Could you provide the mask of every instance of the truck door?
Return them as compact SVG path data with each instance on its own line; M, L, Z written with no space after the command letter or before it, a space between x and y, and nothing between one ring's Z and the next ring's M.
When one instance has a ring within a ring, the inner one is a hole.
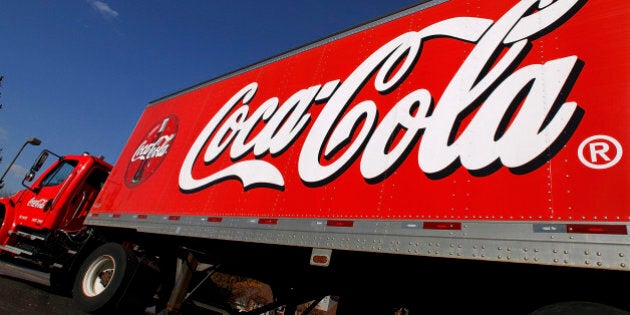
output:
M71 160L61 160L52 171L48 173L41 180L34 190L26 190L23 197L22 211L20 211L17 220L17 224L37 229L52 229L55 218L59 216L61 211L66 208L67 200L62 197L63 193L67 187L71 185L74 173L75 174L74 170L79 161Z

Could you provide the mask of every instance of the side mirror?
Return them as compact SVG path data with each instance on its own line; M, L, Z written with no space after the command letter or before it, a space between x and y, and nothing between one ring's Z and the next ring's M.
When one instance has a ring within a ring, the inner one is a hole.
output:
M31 187L25 184L28 182L32 182L35 178L38 171L42 168L45 163L47 159L51 154L58 158L62 158L49 150L43 150L39 156L33 164L28 172L25 176L22 182L23 186L32 191L36 192L40 189L37 187Z
M35 174L35 173L39 171L44 164L50 153L46 150L42 152L38 158L31 167L29 174L28 173L26 177L31 176L31 179L27 181L31 181Z

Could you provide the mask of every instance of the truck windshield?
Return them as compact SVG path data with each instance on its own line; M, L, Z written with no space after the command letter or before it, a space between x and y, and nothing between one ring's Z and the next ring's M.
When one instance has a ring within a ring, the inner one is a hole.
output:
M63 182L70 174L77 164L77 161L62 161L55 169L48 174L46 176L42 181L42 186L54 186L59 184Z

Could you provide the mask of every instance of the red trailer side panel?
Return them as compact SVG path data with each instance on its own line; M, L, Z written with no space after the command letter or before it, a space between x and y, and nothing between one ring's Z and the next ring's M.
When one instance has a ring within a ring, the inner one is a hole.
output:
M627 222L630 217L628 206L628 163L622 151L630 136L626 124L629 116L630 78L628 52L630 48L630 6L626 0L568 1L456 1L432 2L342 34L208 82L151 104L140 118L93 210L92 214L124 214L181 216L406 220L561 221Z

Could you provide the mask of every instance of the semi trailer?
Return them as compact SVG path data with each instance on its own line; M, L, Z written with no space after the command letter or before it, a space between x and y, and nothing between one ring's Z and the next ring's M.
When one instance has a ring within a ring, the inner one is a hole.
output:
M452 314L464 312L527 314L626 313L630 308L625 289L630 273L628 188L629 166L622 149L630 141L627 126L630 76L629 45L630 4L621 0L575 0L423 1L416 5L149 102L114 165L90 154L61 155L44 149L22 182L24 189L0 201L3 222L0 231L1 256L11 263L47 274L52 287L67 291L84 312L142 311L150 306L168 314L205 311L211 314L292 314L296 312L314 313L323 300L337 306L337 314ZM23 147L41 142L33 137Z

